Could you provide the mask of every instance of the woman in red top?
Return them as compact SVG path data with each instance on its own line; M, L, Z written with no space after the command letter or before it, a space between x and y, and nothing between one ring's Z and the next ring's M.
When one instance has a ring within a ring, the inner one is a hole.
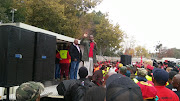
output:
M60 58L60 62L61 70L60 77L61 75L61 82L63 80L63 76L65 73L66 79L67 81L69 78L69 68L71 60L71 56L69 55L69 51L65 49L65 50L60 50L60 55L59 54ZM62 51L62 54L61 52Z

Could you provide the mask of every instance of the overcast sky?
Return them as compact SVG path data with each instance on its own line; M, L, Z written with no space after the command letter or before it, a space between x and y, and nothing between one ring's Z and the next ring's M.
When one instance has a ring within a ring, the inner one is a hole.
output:
M172 48L177 47L175 48L180 48L180 41L179 43L180 35L180 0L104 0L101 4L96 7L96 11L100 10L101 12L109 14L109 18L112 22L114 24L118 23L119 24L121 29L130 37L134 36L136 41L136 44L144 46L151 51L155 50L154 49L154 46L160 41L165 47Z

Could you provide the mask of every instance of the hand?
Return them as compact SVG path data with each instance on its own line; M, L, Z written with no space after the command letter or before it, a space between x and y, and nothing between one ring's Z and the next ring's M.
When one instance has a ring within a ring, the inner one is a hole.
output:
M77 59L74 59L74 61L77 61Z
M85 39L88 35L88 33L85 33L84 35Z

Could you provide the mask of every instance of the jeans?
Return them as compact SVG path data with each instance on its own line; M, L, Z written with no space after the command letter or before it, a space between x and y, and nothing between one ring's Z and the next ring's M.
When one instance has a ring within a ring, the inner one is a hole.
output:
M79 65L79 61L73 61L71 62L70 75L70 79L77 79L77 73Z
M60 78L60 64L55 64L55 79Z

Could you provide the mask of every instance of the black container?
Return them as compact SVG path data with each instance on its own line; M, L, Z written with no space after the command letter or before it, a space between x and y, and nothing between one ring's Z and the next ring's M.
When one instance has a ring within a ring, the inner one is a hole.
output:
M132 60L132 56L130 55L121 55L121 62L124 66L129 65L130 65Z
M42 33L39 32L37 33L36 34L35 51L34 64L33 80L36 81L45 81L54 79L55 65L56 49L56 37L54 36L49 35Z
M18 27L7 25L8 26L3 25L5 26L0 26L0 86L7 87L18 85L24 82L30 81L32 80L33 68L34 50L35 37L35 33L31 31L27 30Z

